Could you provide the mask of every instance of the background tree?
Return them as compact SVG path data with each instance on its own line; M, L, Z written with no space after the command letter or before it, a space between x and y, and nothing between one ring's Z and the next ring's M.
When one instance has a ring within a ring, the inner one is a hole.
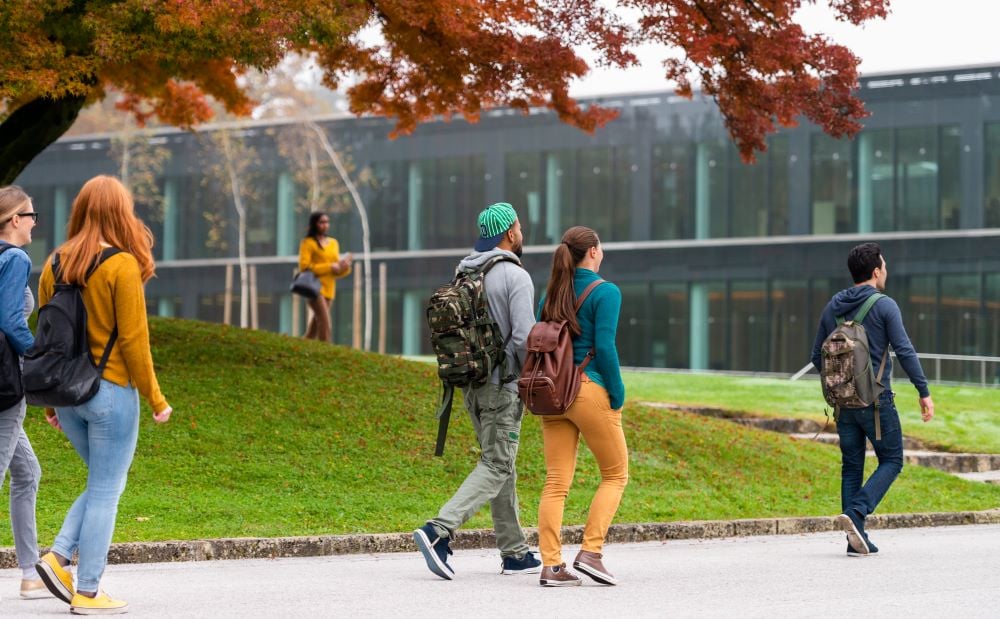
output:
M218 184L230 198L237 217L236 239L240 286L240 328L246 328L250 325L249 271L247 261L247 234L249 209L259 202L254 175L260 163L256 149L239 130L231 127L221 127L208 134L200 154L204 161L205 182ZM209 243L220 249L227 249L226 237L228 216L207 209L204 215L209 225Z
M146 0L7 0L0 5L0 27L7 37L0 49L0 184L10 183L32 158L71 127L82 106L100 99L112 85L125 93L118 108L131 112L140 123L152 117L187 128L212 116L205 96L216 98L230 113L247 114L253 108L237 78L251 69L273 69L289 53L315 54L326 84L334 88L344 77L358 76L347 93L354 114L381 114L397 119L396 132L410 132L421 120L459 114L474 122L484 108L506 104L525 111L534 106L548 106L564 121L589 131L613 118L616 112L596 106L580 107L569 95L569 83L590 69L576 49L592 49L598 64L624 67L637 62L631 50L642 43L665 43L678 53L665 61L666 76L678 82L680 92L689 95L695 83L717 100L727 126L745 159L765 146L765 134L803 114L835 136L856 132L865 111L853 94L859 61L850 51L821 36L807 36L793 17L805 0L620 0L615 4L603 0L370 0L363 2L239 0L179 0L152 4ZM856 24L885 15L889 0L814 0L829 5L840 19ZM638 16L635 22L625 22L616 9ZM381 40L369 43L366 35L375 32Z

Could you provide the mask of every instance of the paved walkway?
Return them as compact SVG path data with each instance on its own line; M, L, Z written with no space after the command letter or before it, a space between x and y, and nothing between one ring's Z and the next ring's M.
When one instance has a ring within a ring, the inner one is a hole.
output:
M111 592L131 601L131 617L531 617L637 617L694 616L786 617L859 615L891 617L997 617L1000 613L1000 525L871 531L881 555L864 559L846 558L843 534L837 533L608 545L605 562L623 583L617 587L603 587L590 582L568 589L543 589L537 585L537 576L500 576L498 553L480 550L458 551L452 560L459 577L450 583L432 576L416 553L267 560L225 561L109 566L103 585ZM68 616L68 606L54 599L26 601L16 598L18 571L0 570L0 617ZM570 548L564 557L572 561L576 548Z

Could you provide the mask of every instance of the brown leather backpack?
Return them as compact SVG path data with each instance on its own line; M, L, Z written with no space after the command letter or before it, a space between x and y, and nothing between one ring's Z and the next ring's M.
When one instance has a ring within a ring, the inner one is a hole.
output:
M572 338L566 321L540 321L535 324L529 333L526 344L527 354L518 383L518 395L528 410L537 415L558 415L563 413L573 404L580 389L581 375L596 353L592 347L580 366L575 367ZM575 309L577 313L591 291L606 280L597 280L589 285L577 299Z

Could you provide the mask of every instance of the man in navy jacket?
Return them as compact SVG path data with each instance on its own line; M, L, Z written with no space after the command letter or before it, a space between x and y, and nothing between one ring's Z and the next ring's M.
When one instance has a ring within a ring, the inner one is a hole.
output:
M864 527L866 517L873 512L903 467L902 432L891 386L892 360L887 358L882 381L885 388L879 399L881 440L876 440L874 405L860 409L841 408L837 422L842 458L842 514L837 517L837 524L848 533L848 556L862 556L877 553L878 549L869 539ZM848 257L848 263L855 285L835 294L822 313L812 353L812 362L818 371L821 366L821 346L837 326L837 318L851 320L870 296L885 290L887 275L886 262L877 243L864 243L853 248ZM904 327L899 307L891 297L884 297L877 300L862 322L867 334L873 369L879 367L884 352L891 346L904 370L917 390L923 422L930 421L934 413L934 406L921 365ZM878 467L862 486L867 438L872 444L878 460Z

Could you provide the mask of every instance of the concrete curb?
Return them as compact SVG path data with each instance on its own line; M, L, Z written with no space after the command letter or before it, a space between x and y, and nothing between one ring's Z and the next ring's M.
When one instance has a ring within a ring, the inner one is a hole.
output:
M113 544L107 561L113 564L245 559L412 552L416 550L410 533L389 533L270 538L239 538L203 540L154 542L133 542ZM711 521L700 521L611 525L608 535L608 543L616 543L680 540L770 535L787 535L835 531L833 517L801 517ZM871 529L907 528L983 524L1000 524L1000 508L986 511L875 515L869 518ZM466 549L495 548L494 531L481 530L460 530L453 543L453 548ZM578 544L582 541L583 525L563 528L563 543ZM0 552L0 569L17 567L14 548L2 548ZM527 529L529 545L537 546L537 529Z

